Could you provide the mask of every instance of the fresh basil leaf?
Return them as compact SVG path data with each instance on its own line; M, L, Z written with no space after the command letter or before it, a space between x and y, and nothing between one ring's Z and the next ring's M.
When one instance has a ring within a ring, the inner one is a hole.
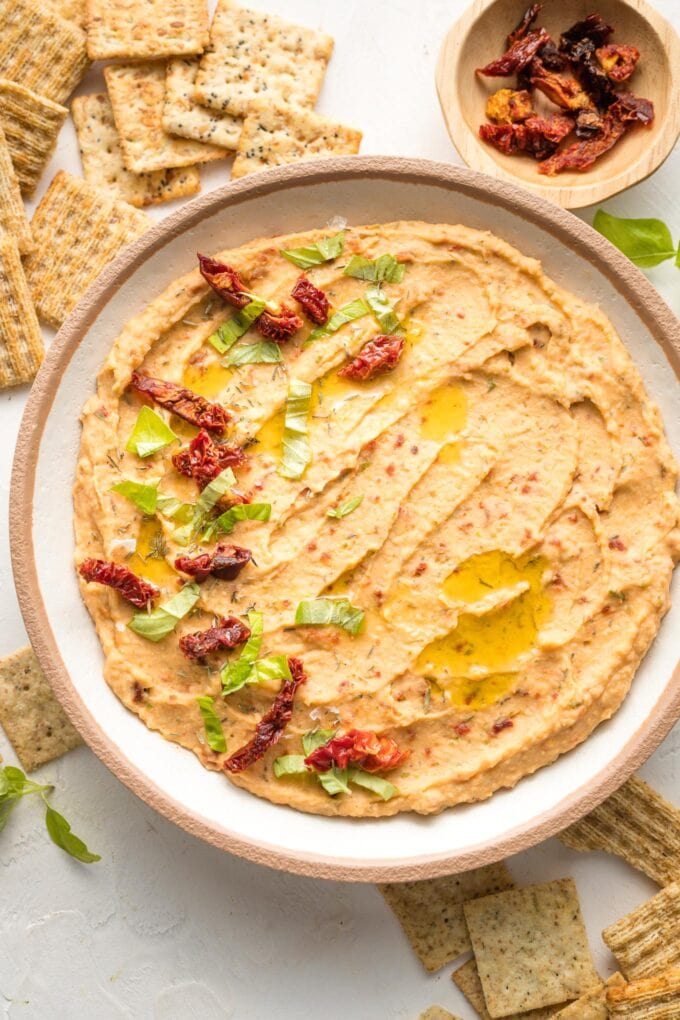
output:
M650 268L675 257L680 265L680 249L675 249L670 231L666 224L658 219L618 218L599 208L593 222L593 227L628 257L635 264L642 268Z
M263 613L252 611L247 614L251 633L237 660L226 663L221 672L221 677L223 688L223 697L239 690L249 682L253 669L261 648L263 631Z
M325 324L317 327L309 334L304 346L318 339L334 333L346 324L369 314L370 308L363 299L357 299L344 305L333 313Z
M311 460L311 453L308 421L311 402L312 387L310 383L296 379L291 379L289 384L285 410L282 446L282 457L278 472L281 476L290 479L300 478L304 473Z
M113 486L111 490L123 496L139 508L145 514L149 516L156 514L158 499L158 483L148 484L136 482L132 480L125 480Z
M146 458L174 441L178 438L162 418L148 406L144 405L140 410L134 426L126 445L126 450L135 454L142 458Z
M309 774L309 770L305 764L303 755L284 755L275 760L273 766L274 776L278 778L289 775Z
M398 283L403 279L406 267L397 261L393 255L386 253L375 259L369 259L359 255L353 255L344 270L344 275L378 284L383 282Z
M354 636L361 630L365 616L364 611L354 606L345 598L325 598L321 597L309 600L304 600L299 603L296 611L295 620L295 625L313 625L317 626L330 625L338 625Z
M186 523L191 520L194 508L192 504L184 503L174 497L157 493L157 510L166 518Z
M208 338L208 342L221 354L226 353L238 339L244 335L250 327L266 308L266 301L254 297L245 307L237 312L231 319L224 323Z
M248 682L259 683L278 680L291 680L291 675L287 657L282 655L277 655L258 660L253 664L252 671L252 676Z
M38 784L28 779L20 768L9 765L0 769L0 831L4 828L12 811L20 799L24 796L36 793L44 793L52 788L48 785Z
M226 511L211 524L203 535L204 541L209 541L216 533L231 534L237 522L248 520L269 521L271 514L271 503L252 503L250 504L238 504Z
M226 468L209 483L202 491L197 503L193 505L190 521L174 531L172 537L178 544L185 545L203 528L210 513L222 497L227 494L234 485L236 480L231 468Z
M335 735L335 731L331 730L315 729L304 734L302 738L303 749L305 757L307 757L318 748L328 743Z
M84 863L92 863L101 860L100 855L91 853L83 841L71 831L71 827L65 818L47 804L45 821L48 833L55 844L71 856Z
M280 254L299 268L305 270L336 258L341 254L344 248L345 237L344 232L340 232L330 237L322 238L318 243L293 249L281 249Z
M340 519L350 514L361 505L364 497L361 495L350 499L342 503L338 506L334 508L330 508L327 512L328 517Z
M221 753L226 752L227 748L226 740L220 720L215 712L213 707L214 699L209 696L200 696L196 698L203 721L206 738L209 747L213 750Z
M376 775L364 771L360 769L350 768L348 777L350 782L367 789L381 797L385 801L389 800L400 792L395 786L386 780Z
M371 287L366 292L365 299L384 334L392 334L403 329L402 325L394 310L393 306L385 294L380 287Z
M348 784L348 768L341 769L337 767L334 767L326 772L321 772L317 773L319 781L324 789L331 797L341 793L352 794Z
M183 586L181 590L169 600L150 612L136 612L128 624L132 631L150 641L157 642L161 640L173 631L180 619L187 615L197 602L200 596L200 590L198 584L192 582Z
M282 358L279 345L271 340L240 345L229 352L223 362L226 367L235 367L250 364L281 364Z

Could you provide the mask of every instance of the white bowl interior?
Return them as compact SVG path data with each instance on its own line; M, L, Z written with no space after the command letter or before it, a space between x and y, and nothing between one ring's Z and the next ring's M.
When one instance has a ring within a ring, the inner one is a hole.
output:
M490 800L425 818L410 815L375 821L321 818L275 806L233 787L221 775L205 771L194 756L147 730L116 698L102 679L102 655L94 628L80 598L73 567L73 541L71 492L80 434L78 414L112 342L128 318L139 311L174 278L192 267L196 250L215 251L257 237L319 226L340 215L355 224L413 218L464 224L493 231L540 260L554 280L605 308L641 370L648 388L663 412L667 433L677 456L680 452L680 387L663 353L629 303L587 259L561 245L550 232L487 200L482 188L477 198L445 186L366 176L347 180L308 181L214 211L149 257L120 287L103 309L64 371L41 438L36 474L33 529L36 550L49 546L49 556L37 556L37 574L46 612L73 685L92 716L130 764L165 794L218 830L227 830L241 839L280 847L286 854L333 858L339 862L398 864L407 859L459 853L489 841L499 841L517 827L526 826L587 783L612 761L641 726L664 690L675 663L680 615L679 581L676 576L674 602L621 710L578 748Z

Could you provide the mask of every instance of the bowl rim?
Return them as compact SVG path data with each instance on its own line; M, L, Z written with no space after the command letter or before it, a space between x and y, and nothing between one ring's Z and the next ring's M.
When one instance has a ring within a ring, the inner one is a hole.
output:
M447 93L458 95L457 82L460 58L468 36L478 20L497 0L479 0L466 9L445 35L440 49L435 72L435 85L442 115L450 138L458 154L470 168L516 184L567 209L577 209L606 200L652 175L670 155L680 135L680 103L670 103L655 143L645 148L632 167L620 171L610 178L595 180L585 173L578 184L560 184L560 176L555 177L553 185L543 183L538 174L535 182L520 177L499 163L462 116L450 116L445 98ZM680 92L680 37L668 20L645 0L617 0L624 5L631 8L651 26L667 53L670 82L668 92L670 98ZM457 99L454 106L459 109Z
M41 667L70 720L105 766L146 804L194 836L253 862L317 878L356 881L397 881L431 878L489 864L537 844L581 818L617 789L655 750L680 716L680 661L674 670L661 697L619 754L592 778L553 807L496 840L487 841L460 851L406 858L402 862L357 860L282 850L275 845L243 837L216 826L157 787L141 770L134 766L92 715L70 680L45 611L37 575L32 534L35 475L42 433L63 373L90 326L109 301L109 293L166 244L204 218L231 204L294 187L373 176L381 179L433 185L477 198L521 215L572 248L606 276L612 287L631 305L665 353L676 375L680 378L680 323L642 272L591 227L559 207L520 188L468 169L428 160L396 157L349 156L285 166L232 182L191 201L154 226L126 249L107 267L66 320L53 341L33 385L20 424L10 486L10 550L17 595L25 626Z

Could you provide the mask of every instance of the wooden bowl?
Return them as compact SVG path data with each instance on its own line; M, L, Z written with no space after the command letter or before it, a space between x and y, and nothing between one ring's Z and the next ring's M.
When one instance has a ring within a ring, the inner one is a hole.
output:
M634 44L641 52L640 61L631 81L630 90L653 101L656 115L650 127L634 127L587 171L563 173L551 178L539 174L534 158L504 155L478 136L479 125L486 123L485 106L488 96L498 89L513 86L514 78L485 78L474 72L504 52L506 36L519 20L529 0L476 0L444 38L436 72L437 90L450 137L464 161L472 168L520 184L526 189L565 208L578 208L602 201L652 174L668 156L680 133L680 39L668 22L643 0L546 0L536 24L544 26L554 39L576 21L597 10L614 29L613 41ZM540 108L554 112L558 109L542 97L536 101Z

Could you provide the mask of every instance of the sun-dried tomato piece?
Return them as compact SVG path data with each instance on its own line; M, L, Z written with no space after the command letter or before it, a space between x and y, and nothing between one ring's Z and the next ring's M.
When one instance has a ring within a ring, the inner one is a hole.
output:
M582 171L593 165L598 158L612 148L619 140L626 131L626 124L607 115L603 119L603 127L602 134L596 137L576 142L567 148L557 152L549 158L538 164L538 172L545 175L552 176L564 171Z
M489 119L497 123L519 123L536 114L532 105L532 100L530 92L526 90L504 89L498 90L489 97L486 104L486 114Z
M131 384L139 393L197 427L206 429L220 435L224 434L230 415L222 406L210 402L202 396L178 384L143 375L135 370L131 377Z
M250 550L233 545L219 543L212 553L204 553L192 558L184 555L176 558L175 567L182 572L191 576L200 584L210 576L222 580L234 580L240 572L252 558Z
M596 110L588 110L584 109L577 112L576 119L575 133L577 137L585 139L600 135L604 131L603 115Z
M578 82L573 77L566 77L547 69L540 59L535 59L531 65L531 85L541 91L555 104L565 110L574 111L582 109L594 109L594 103Z
M552 39L549 39L539 50L535 59L540 59L543 64L548 70L556 72L563 71L567 69L569 65L567 58L560 51Z
M90 558L81 563L78 570L84 580L105 585L114 589L127 601L136 607L141 609L148 608L160 593L156 587L136 574L124 565L98 559Z
M190 442L188 447L184 447L172 456L172 463L180 473L195 480L201 489L228 467L233 468L242 466L248 459L246 453L239 447L215 442L206 430L201 430Z
M608 25L598 13L592 13L582 20L577 22L561 34L560 45L561 50L568 50L571 44L588 38L598 46L603 46L614 30L612 26Z
M561 114L554 114L547 118L533 117L522 124L508 125L498 125L484 124L479 127L479 134L482 139L491 143L503 153L511 155L524 152L539 160L544 159L555 151L560 142L573 130L574 125L571 119Z
M182 636L179 641L179 648L185 656L192 660L201 660L207 657L210 653L225 649L232 649L248 640L251 633L250 628L236 617L221 618L218 621L217 625L202 631L198 631Z
M505 77L513 75L522 70L533 58L541 47L549 41L550 37L544 29L529 32L510 46L503 56L476 70L476 74L494 77Z
M315 324L322 325L326 323L330 310L330 303L325 293L314 285L303 273L298 279L291 292L291 296L301 305L305 313Z
M290 656L288 663L292 679L284 682L271 707L258 723L253 738L224 762L224 770L234 774L245 770L261 758L280 738L292 716L294 697L298 687L307 680L302 660Z
M325 772L334 767L343 768L353 765L372 773L389 770L399 767L409 756L410 752L401 750L392 738L379 735L373 732L353 729L343 735L332 738L329 742L313 751L305 760L305 764L319 772Z
M516 27L510 32L507 38L507 49L511 48L515 43L524 38L532 27L543 7L543 3L533 3L525 11Z
M608 113L615 119L624 123L640 123L646 125L650 124L654 118L654 105L650 100L637 96L630 92L623 91L615 93L616 99L609 108Z
M598 107L606 109L611 103L615 97L612 81L603 69L595 56L596 44L590 39L584 39L572 44L569 54L574 69L581 84L585 90Z
M201 275L217 294L234 307L241 309L245 307L251 300L246 287L237 271L230 266L212 258L197 253Z
M358 381L366 381L378 374L393 370L400 359L404 349L405 341L403 337L396 335L378 335L363 346L358 355L336 374L339 376Z
M597 59L609 78L618 83L626 81L632 76L640 57L640 52L635 46L623 44L611 43L595 49Z
M294 311L284 304L280 304L278 314L266 309L255 322L255 326L259 333L266 338L278 343L284 342L302 327L303 321Z

